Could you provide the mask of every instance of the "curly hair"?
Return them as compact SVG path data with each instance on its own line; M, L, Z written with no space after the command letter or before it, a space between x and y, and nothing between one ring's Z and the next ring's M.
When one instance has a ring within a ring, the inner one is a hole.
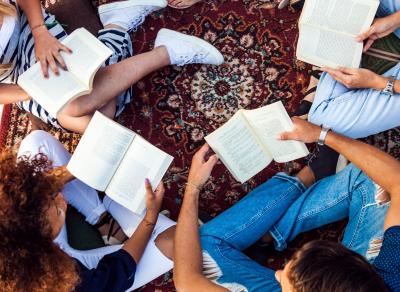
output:
M39 154L33 157L25 156L17 158L15 151L6 150L0 153L0 278L0 291L71 291L78 283L79 279L74 261L53 243L51 226L46 217L46 212L63 186L61 182L45 172L51 168L51 163L45 155Z

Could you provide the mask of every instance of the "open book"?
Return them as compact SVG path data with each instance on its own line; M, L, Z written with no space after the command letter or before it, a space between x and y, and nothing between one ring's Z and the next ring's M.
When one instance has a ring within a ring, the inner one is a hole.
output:
M210 146L233 175L235 179L243 183L255 175L267 166L274 160L281 163L291 161L308 155L308 150L304 143L293 141L280 141L276 139L279 134L293 129L293 124L284 107L281 102L277 102L254 110L239 110L228 122L205 138Z
M102 113L96 112L91 120L72 157L67 166L67 168L74 176L93 188L105 192L110 198L132 211L139 214L143 212L145 208L145 178L149 179L154 189L157 187L172 161L173 157L154 146L139 135L106 117Z
M41 69L39 61L32 66L18 78L18 84L35 100L47 111L55 118L58 112L70 101L80 96L91 93L93 80L96 73L105 60L110 57L112 51L84 28L81 28L76 30L61 42L73 51L72 55L61 51L61 53L69 71L59 70L60 74L57 77L49 67L49 79L44 78Z
M300 33L297 48L297 58L308 63L321 67L326 66L334 68L340 66L358 68L360 65L363 47L362 43L356 41L355 37L370 27L374 19L379 4L379 0L306 0L303 9L299 22L299 27Z

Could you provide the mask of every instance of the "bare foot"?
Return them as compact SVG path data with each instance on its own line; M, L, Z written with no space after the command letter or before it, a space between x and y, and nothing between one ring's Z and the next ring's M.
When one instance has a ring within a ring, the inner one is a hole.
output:
M197 3L201 1L202 0L168 0L168 6L169 6L176 9L184 9L188 8Z

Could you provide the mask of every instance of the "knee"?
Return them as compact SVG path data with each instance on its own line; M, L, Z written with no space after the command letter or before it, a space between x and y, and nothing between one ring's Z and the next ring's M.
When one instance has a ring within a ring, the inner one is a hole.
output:
M156 246L161 252L162 254L171 260L173 260L173 252L174 242L173 244L176 226L173 226L161 233L157 236L154 242Z
M47 155L49 151L49 144L55 142L53 141L58 141L57 139L50 134L42 130L38 130L31 132L22 142L18 152L18 156L20 156L28 152L32 155L34 155L38 153L42 153Z
M222 240L214 236L210 235L201 235L200 238L201 246L203 251L210 252L214 250L216 246L218 246L221 242L222 244Z

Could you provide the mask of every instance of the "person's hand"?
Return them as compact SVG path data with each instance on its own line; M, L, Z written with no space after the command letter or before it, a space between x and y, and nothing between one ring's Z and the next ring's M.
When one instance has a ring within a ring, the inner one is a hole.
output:
M360 42L367 40L363 50L365 52L370 48L374 41L378 39L388 35L396 30L400 25L400 13L395 13L391 15L386 17L376 19L369 29L357 36L356 40Z
M60 53L62 51L69 53L73 53L70 49L64 45L49 32L45 26L43 26L34 30L33 33L35 41L35 51L36 59L40 62L43 75L46 79L49 76L48 71L48 66L57 75L59 75L59 69L57 65L58 63L64 71L68 69Z
M218 158L216 154L210 156L206 161L206 156L210 148L208 144L205 144L198 150L192 159L191 165L188 178L188 183L195 186L200 190L210 177L212 170L217 162L218 162Z
M163 182L160 182L155 191L153 193L152 187L150 182L147 178L145 181L146 197L146 216L149 217L148 221L152 222L157 220L162 204L165 192L165 188Z
M321 131L321 127L320 127L302 119L295 117L292 118L292 119L294 126L293 130L289 132L284 132L280 134L277 138L280 140L284 141L289 140L293 140L302 142L307 143L313 143L318 141Z
M370 88L378 90L383 90L386 86L387 82L387 78L377 74L367 69L359 68L351 68L339 67L335 69L331 68L323 67L322 70L330 74L330 76L348 88L351 89Z

